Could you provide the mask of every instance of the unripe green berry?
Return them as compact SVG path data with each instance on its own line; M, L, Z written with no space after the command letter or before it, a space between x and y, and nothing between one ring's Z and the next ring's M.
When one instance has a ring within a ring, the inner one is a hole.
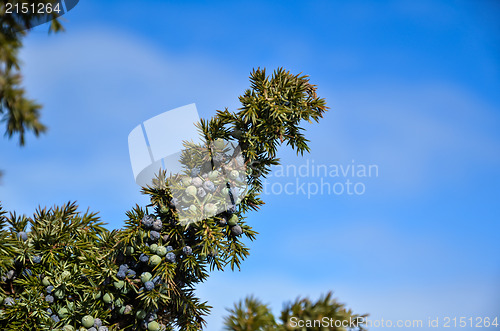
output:
M64 291L61 289L59 289L54 292L54 296L59 299L63 299L65 295Z
M117 298L114 303L116 307L123 307L124 305L124 303L122 299L121 298Z
M161 263L161 257L160 257L157 255L152 255L149 260L149 265L154 267L155 266L156 266Z
M42 280L42 284L45 286L47 286L51 285L50 280L48 277L44 277Z
M186 188L186 192L187 194L192 196L196 196L197 192L197 188L195 186L191 185Z
M143 272L140 277L141 281L141 282L145 283L150 280L151 280L152 276L152 274L148 272Z
M233 226L237 225L237 224L239 220L238 216L235 214L231 215L231 216L227 222L228 225Z
M69 313L68 309L67 309L63 307L64 308L59 309L57 313L60 318L65 318Z
M115 281L114 284L113 284L116 289L122 289L124 287L125 283L123 280L117 280L119 281Z
M153 244L149 246L149 249L151 253L156 254L156 253L158 246L157 244Z
M91 328L94 324L94 318L92 316L88 315L87 315L82 318L82 325L87 328Z
M157 251L156 249L156 254L161 257L165 256L167 252L166 247L162 246L158 246Z
M113 297L111 293L106 293L103 297L103 301L107 304L111 303L113 301Z
M239 178L239 172L236 170L232 170L229 174L229 178L233 180L235 180Z
M148 331L158 331L160 330L160 326L158 322L154 321L153 321L149 323L148 324L148 328L147 326Z

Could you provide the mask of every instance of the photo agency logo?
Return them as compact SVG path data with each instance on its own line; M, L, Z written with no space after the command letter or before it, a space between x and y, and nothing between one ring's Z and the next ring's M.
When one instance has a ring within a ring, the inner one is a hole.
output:
M342 164L318 164L313 160L307 159L305 163L299 165L291 164L285 166L281 165L274 166L271 173L267 176L263 183L263 193L275 195L305 195L309 200L312 196L321 195L332 195L336 196L345 195L355 196L364 195L366 192L368 180L379 177L379 168L377 164L366 164L354 161Z
M19 1L4 1L0 6L2 21L10 21L14 23L8 25L16 32L23 31L48 22L61 16L73 9L78 4L79 0L40 0L36 1L24 0Z
M234 210L247 193L246 170L245 162L239 144L233 141L227 141L220 139L207 142L197 126L200 121L195 104L189 104L163 113L145 121L133 129L129 135L128 142L130 159L135 181L140 187L150 186L162 189L168 190L172 197L171 204L175 206L180 223L185 225L209 218L227 210Z

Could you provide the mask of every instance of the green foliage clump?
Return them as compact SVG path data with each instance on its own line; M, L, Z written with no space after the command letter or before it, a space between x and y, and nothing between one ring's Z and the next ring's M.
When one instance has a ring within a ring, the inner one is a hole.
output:
M282 310L279 323L277 322L269 307L254 297L249 297L235 305L233 309L228 310L229 316L225 317L225 329L233 331L265 331L274 330L278 331L299 330L307 331L334 330L342 331L347 330L366 330L362 322L368 316L355 314L343 304L334 299L331 291L314 302L307 298L297 298L295 301L286 303Z
M96 282L106 271L101 252L110 248L106 246L108 231L104 229L94 213L78 213L76 204L68 204L59 208L39 209L32 218L11 214L6 217L0 206L0 212L1 261L0 295L3 305L0 315L0 325L2 330L49 330L56 324L70 324L88 314L105 315L107 309L95 301L96 289ZM111 270L113 267L111 261L107 261ZM100 277L93 277L98 273Z
M225 318L225 330L242 331L268 331L277 329L278 325L268 305L265 304L261 301L253 296L250 296L235 304L233 309L228 309L230 315Z

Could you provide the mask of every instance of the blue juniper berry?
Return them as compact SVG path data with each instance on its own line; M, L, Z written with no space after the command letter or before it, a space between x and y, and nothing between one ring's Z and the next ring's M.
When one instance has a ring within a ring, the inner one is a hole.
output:
M150 231L150 236L151 240L156 241L160 238L160 233L156 231Z
M141 222L146 228L150 228L151 227L153 222L154 222L154 217L151 215L145 215L141 221Z
M243 233L242 228L238 225L236 225L231 228L231 231L234 236L238 236L242 234Z
M162 228L162 221L157 219L158 220L155 220L152 224L152 228L156 231L160 231Z
M155 285L152 281L149 281L145 283L144 286L147 291L150 291L154 289Z
M17 234L17 238L23 240L21 241L26 241L28 238L28 236L26 232L22 231Z
M202 179L198 177L194 177L192 180L192 184L196 187L198 188L202 186L203 182L203 180Z
M183 247L183 253L186 255L191 255L192 253L192 248L190 246L187 246Z
M98 328L98 327L102 326L102 322L101 319L97 318L95 318L94 321L94 327Z
M201 187L199 187L197 191L197 195L201 198L204 198L206 195L206 191Z
M167 261L172 262L170 263L175 263L176 261L176 255L172 252L168 252L170 253L167 253L166 257L165 257Z
M209 180L203 183L203 187L206 191L210 192L214 192L215 190L215 186L213 182Z

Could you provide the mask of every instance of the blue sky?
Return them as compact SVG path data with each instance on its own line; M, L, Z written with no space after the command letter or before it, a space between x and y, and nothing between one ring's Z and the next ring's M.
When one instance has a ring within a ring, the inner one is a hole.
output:
M250 213L248 221L261 234L250 246L252 253L239 272L215 272L197 293L215 307L206 330L220 330L225 309L248 294L257 295L279 312L282 303L299 295L315 297L330 290L357 313L370 313L372 319L423 319L448 316L453 317L498 316L500 309L500 129L500 5L494 1L390 1L232 2L110 1L102 2L86 0L66 15L66 33L47 36L45 25L35 29L25 41L23 73L28 94L44 105L42 120L49 126L49 132L38 140L30 136L26 147L19 149L14 141L0 140L0 168L4 170L0 198L5 208L30 215L38 205L53 205L76 199L82 208L98 211L110 228L120 228L127 210L137 203L144 205L148 202L134 183L127 148L127 134L141 122L165 111L195 102L201 117L208 118L224 107L236 110L239 96L248 85L248 73L255 67L275 68L281 66L292 71L308 73L331 108L320 124L306 126L312 153L300 159L285 147L281 152L283 163L300 166L308 161L326 165L377 164L380 174L371 178L353 178L367 188L363 195L341 195L265 194L266 204L259 213ZM269 184L295 182L293 177L270 177ZM345 178L324 178L332 184ZM300 178L315 183L319 178Z

